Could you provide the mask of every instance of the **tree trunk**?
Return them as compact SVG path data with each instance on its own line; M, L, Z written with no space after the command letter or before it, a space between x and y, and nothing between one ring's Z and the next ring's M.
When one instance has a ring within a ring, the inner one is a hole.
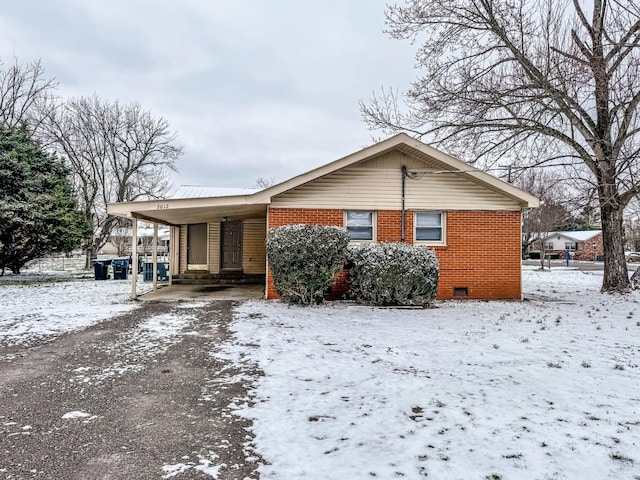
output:
M624 252L623 237L623 209L618 205L613 205L605 203L601 208L602 233L604 252L604 275L601 291L611 293L627 293L630 289L630 285Z
M94 244L92 244L86 248L85 255L85 269L92 269L93 267L93 261L97 256L97 249Z

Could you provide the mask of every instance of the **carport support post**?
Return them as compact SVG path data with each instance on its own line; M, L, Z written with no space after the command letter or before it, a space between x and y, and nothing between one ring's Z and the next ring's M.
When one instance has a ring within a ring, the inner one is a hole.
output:
M138 266L137 243L137 218L133 217L132 220L132 248L131 252L132 256L132 291L131 298L136 300L137 296L137 286Z
M178 273L179 265L179 228L171 225L170 230L171 233L169 247L170 254L169 259L170 271L170 275L169 279L170 285L173 285L173 276Z
M153 266L152 264L153 278L153 291L157 291L157 256L158 234L158 223L154 221L154 230L153 243L152 258Z

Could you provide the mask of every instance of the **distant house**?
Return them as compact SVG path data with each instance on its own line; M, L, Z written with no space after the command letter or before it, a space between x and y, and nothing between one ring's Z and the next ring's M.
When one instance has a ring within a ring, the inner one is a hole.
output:
M276 297L265 252L265 241L268 228L301 223L343 226L352 233L352 240L359 242L406 242L434 250L440 262L440 278L438 298L521 299L521 217L523 209L539 206L536 197L404 134L398 135L261 191L186 189L172 199L109 204L109 214L135 219L151 221L170 226L171 274L175 281L186 282L191 277L201 282L207 277L212 283L226 278L260 280L266 284L265 295L268 299ZM336 286L333 295L338 296L346 289L344 284Z
M595 260L602 259L604 255L602 232L601 230L591 230L587 231L561 231L551 232L540 241L536 242L533 247L537 250L541 250L541 242L544 246L545 254L555 255L560 258L564 258L566 250L570 251L573 258L577 260Z
M98 254L105 257L124 256L130 255L132 250L131 246L132 230L129 228L115 228L112 232L108 240L103 247L99 250ZM138 240L137 253L140 255L150 255L152 252L152 244L154 236L154 232L153 228L137 228L137 236ZM164 255L169 252L169 227L159 227L158 236L157 252Z

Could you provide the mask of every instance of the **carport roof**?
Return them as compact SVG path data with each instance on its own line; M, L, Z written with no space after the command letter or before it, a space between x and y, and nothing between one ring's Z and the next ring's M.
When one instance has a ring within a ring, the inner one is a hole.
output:
M224 216L229 220L252 218L264 218L266 214L266 207L269 202L257 201L253 195L231 195L233 196L168 199L117 203L107 205L108 214L126 218L135 218L170 225L176 225L220 221Z

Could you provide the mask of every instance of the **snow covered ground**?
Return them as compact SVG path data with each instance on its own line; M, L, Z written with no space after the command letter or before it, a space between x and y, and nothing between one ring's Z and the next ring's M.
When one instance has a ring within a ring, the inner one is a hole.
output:
M556 268L551 273L525 270L524 288L531 302L440 302L434 310L381 309L334 303L317 308L291 308L275 302L248 302L236 309L235 342L226 346L226 355L241 364L256 364L266 375L255 380L251 401L239 406L235 413L253 419L256 449L268 464L261 467L261 479L394 478L483 479L640 479L640 291L622 298L598 293L603 274Z
M72 279L67 278L63 281L50 281L51 277L22 275L3 277L0 286L0 345L26 345L72 331L81 329L135 308L137 304L130 300L132 284L128 281L104 281ZM150 287L139 282L140 292Z
M255 450L268 463L261 468L262 479L393 478L477 479L640 479L640 290L624 297L599 294L602 273L556 268L551 272L538 272L531 267L524 272L525 302L439 302L434 310L378 309L337 302L316 308L291 308L276 302L250 301L236 308L232 340L214 354L233 359L239 366L258 366L266 375L255 379L243 373L228 380L252 383L251 399L239 399L229 407L254 422ZM41 283L0 282L0 359L3 345L23 345L88 326L136 307L129 299L130 283L117 281L73 280ZM167 324L146 322L141 336L161 336ZM181 471L162 471L165 475L180 479ZM215 479L224 473L209 468L206 473Z

